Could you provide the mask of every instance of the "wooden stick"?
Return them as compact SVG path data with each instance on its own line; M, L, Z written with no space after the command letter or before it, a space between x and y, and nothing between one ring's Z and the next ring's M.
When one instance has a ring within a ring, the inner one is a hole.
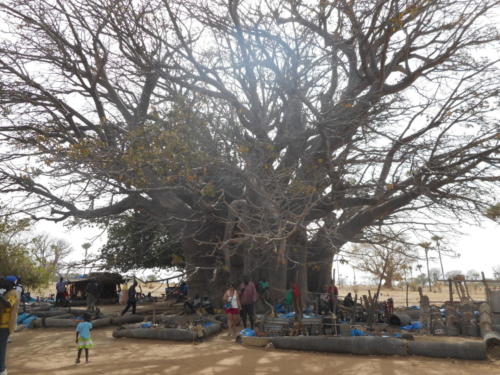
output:
M409 292L409 285L407 282L406 287L406 307L409 307L409 296L408 298Z

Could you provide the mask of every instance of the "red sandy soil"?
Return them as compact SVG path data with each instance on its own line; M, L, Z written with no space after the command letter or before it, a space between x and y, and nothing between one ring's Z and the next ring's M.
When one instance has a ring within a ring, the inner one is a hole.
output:
M76 352L74 331L70 330L51 329L28 330L14 334L8 349L8 365L9 375L63 375L70 374L143 375L170 374L199 375L226 374L230 375L251 374L261 375L268 374L332 374L435 375L469 375L473 374L490 375L500 375L500 362L484 361L480 362L412 357L384 357L339 355L299 352L289 352L248 347L236 344L223 333L208 341L200 344L128 339L113 339L111 328L97 330L93 332L94 349L90 351L90 364L74 364Z

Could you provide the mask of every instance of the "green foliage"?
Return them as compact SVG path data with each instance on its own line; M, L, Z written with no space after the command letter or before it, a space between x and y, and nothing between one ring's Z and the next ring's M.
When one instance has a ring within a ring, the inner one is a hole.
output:
M0 257L2 260L0 264L0 274L5 275L14 275L21 278L24 286L30 288L34 288L45 285L52 279L55 269L51 267L45 267L34 262L29 255L29 249L20 244L14 245L2 241L0 244Z
M119 218L108 228L108 243L101 249L101 253L106 263L107 268L116 268L123 271L140 268L173 267L180 268L184 268L184 261L180 244L171 240L169 236L166 228L146 215L135 211L133 214Z
M21 278L25 286L29 288L33 288L45 285L50 281L55 271L54 267L47 265L43 265L32 259L29 245L31 240L23 240L22 236L27 234L30 227L29 221L24 219L18 220L5 213L5 209L1 208L4 212L0 221L0 275L14 275Z
M500 203L496 203L495 205L490 206L487 210L485 215L492 220L496 221L500 221Z

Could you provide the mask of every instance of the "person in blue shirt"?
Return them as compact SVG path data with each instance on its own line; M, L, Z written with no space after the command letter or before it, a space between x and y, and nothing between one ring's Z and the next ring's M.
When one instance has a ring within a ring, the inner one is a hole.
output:
M76 342L78 347L78 351L77 355L76 364L80 363L82 349L85 349L85 353L86 363L90 362L89 361L89 351L92 347L92 343L90 331L92 330L91 315L85 312L84 317L84 321L80 322L76 327Z

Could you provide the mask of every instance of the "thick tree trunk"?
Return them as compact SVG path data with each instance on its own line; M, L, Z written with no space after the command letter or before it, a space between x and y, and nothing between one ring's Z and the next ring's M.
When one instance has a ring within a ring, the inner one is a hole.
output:
M300 288L301 292L302 305L305 307L307 302L307 295L309 290L308 285L308 261L307 257L308 253L307 248L307 235L305 229L299 229L296 233L289 238L288 242L289 262L289 266L292 271L293 277L293 282L297 282Z
M214 226L200 235L197 239L191 238L186 238L181 241L186 264L188 290L191 297L197 294L201 297L206 296L211 300L214 305L218 307L222 305L222 297L229 283L229 275L218 262L219 254L216 254L213 246L202 244L196 240L202 240L209 242L217 236L218 228Z
M308 247L308 257L309 261L308 274L308 287L311 292L319 293L324 291L325 286L329 285L332 277L333 258L335 254L335 249L331 242L327 237L325 232L322 228L316 235Z
M279 254L279 248L278 252L270 251L270 259L268 263L267 269L268 277L270 288L270 296L274 304L282 301L285 292L288 287L287 282L287 270L288 270L286 258Z

